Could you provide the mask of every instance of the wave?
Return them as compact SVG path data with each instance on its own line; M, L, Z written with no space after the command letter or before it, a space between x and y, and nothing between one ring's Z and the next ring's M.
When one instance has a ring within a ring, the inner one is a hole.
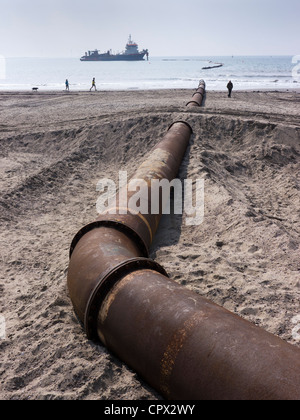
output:
M65 86L64 81L68 78L71 90L89 90L91 78L91 70L96 78L98 90L125 90L134 88L145 89L183 88L192 89L197 87L199 80L203 78L208 84L208 89L223 88L226 80L233 80L236 86L248 88L252 86L256 88L268 86L276 88L295 88L295 78L292 77L291 58L271 60L267 57L244 57L242 63L239 58L223 57L180 57L173 56L157 58L153 57L149 62L127 63L95 63L87 66L75 59L64 59L59 61L59 66L56 59L20 59L8 60L6 79L0 79L0 90L30 90L35 86L41 90L64 90ZM224 63L224 67L212 69L208 71L202 70L202 63L214 64L213 63Z
M292 79L292 75L290 74L282 75L270 74L266 75L258 74L254 75L253 73L252 75L246 74L226 74L222 73L224 74L219 74L215 77L225 77L241 79L241 78L254 79L271 79L275 78L280 79Z

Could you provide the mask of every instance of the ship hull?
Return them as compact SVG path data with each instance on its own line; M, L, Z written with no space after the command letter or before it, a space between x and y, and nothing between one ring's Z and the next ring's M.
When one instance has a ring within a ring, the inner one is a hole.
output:
M118 54L114 55L110 54L99 54L96 56L85 56L81 57L80 61L143 61L144 59L145 53L140 53L142 54L131 54L133 55L125 54Z

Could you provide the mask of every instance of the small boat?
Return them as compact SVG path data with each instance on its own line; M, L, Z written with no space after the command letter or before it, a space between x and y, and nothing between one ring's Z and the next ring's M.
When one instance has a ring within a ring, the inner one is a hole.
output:
M216 68L222 67L224 65L221 63L219 64L217 64L212 66L202 67L202 70L204 70Z
M148 61L149 57L149 53L147 49L144 49L141 51L138 50L138 44L131 40L131 35L130 35L124 52L115 54L112 54L111 49L104 53L100 53L100 51L96 49L96 50L86 52L85 55L80 58L81 61L140 61L144 60L145 55Z

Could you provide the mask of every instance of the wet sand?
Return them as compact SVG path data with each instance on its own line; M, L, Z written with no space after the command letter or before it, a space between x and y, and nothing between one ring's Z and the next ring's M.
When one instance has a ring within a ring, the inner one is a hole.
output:
M119 169L127 170L129 174L139 166L152 148L164 135L172 121L183 120L189 122L194 132L179 174L182 179L205 179L205 214L203 223L195 227L186 226L183 215L163 216L151 250L151 257L161 264L175 281L300 348L300 263L299 258L300 228L300 93L296 91L266 92L234 92L230 100L224 92L208 91L202 108L187 109L185 105L191 99L193 92L189 90L157 91L96 92L0 92L0 160L1 212L0 255L1 267L0 290L0 314L5 321L5 329L0 337L0 399L113 399L117 400L158 399L162 398L136 374L101 345L88 341L73 311L66 286L69 246L78 229L96 219L97 181L109 177L117 182Z

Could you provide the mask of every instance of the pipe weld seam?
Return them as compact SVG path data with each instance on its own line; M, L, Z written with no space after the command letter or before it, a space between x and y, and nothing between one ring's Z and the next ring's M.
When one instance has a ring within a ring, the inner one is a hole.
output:
M119 211L122 210L122 211L126 210L126 212L129 211L130 213L135 215L139 217L144 223L147 227L149 232L150 238L151 243L152 243L153 237L153 233L150 225L146 218L144 217L142 213L138 212L137 210L131 209L127 207L113 207L115 208L111 208L106 212L108 213L113 210Z

